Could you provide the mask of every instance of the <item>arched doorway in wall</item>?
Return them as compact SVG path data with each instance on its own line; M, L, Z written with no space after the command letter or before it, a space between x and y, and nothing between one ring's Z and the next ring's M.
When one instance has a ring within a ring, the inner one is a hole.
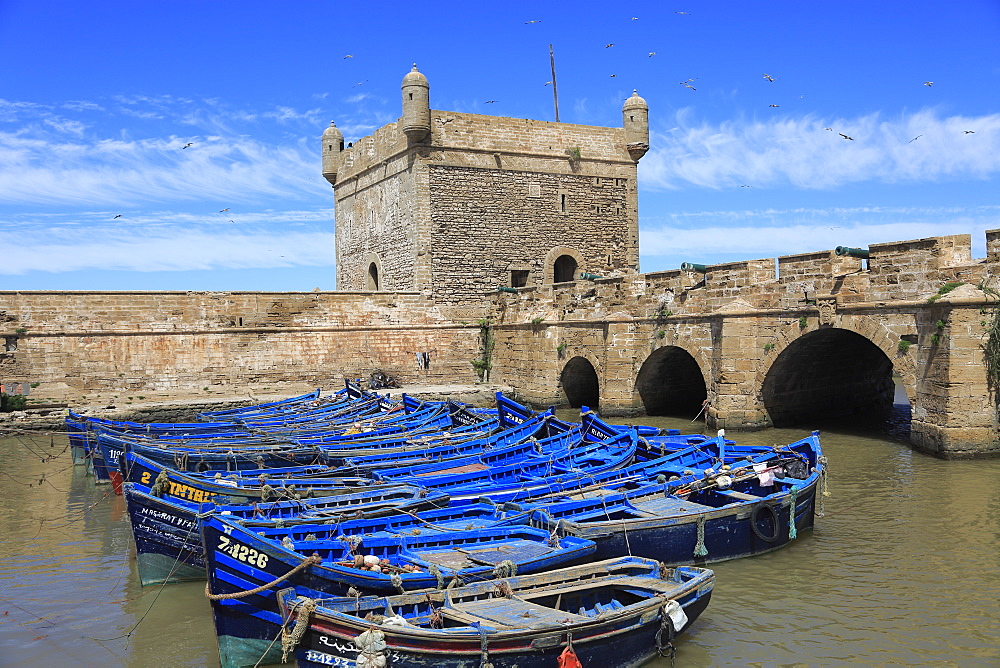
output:
M855 425L870 428L876 423L884 424L892 416L896 386L893 377L893 363L883 350L863 336L847 329L825 328L802 335L781 352L768 370L761 388L763 404L774 427L800 427L813 428L834 423L840 427L846 417Z
M583 357L578 356L570 359L563 368L560 377L561 386L570 406L574 408L585 406L592 408L598 407L600 398L599 380L596 371L590 361Z
M371 262L368 267L366 278L366 291L380 291L380 280L378 267L375 262Z
M555 259L553 267L553 282L556 283L570 282L576 280L576 275L578 264L576 259L570 255L561 255Z
M683 348L675 346L664 346L653 352L645 361L639 371L636 381L636 388L647 415L662 415L692 418L696 417L702 410L707 393L704 377L696 360Z

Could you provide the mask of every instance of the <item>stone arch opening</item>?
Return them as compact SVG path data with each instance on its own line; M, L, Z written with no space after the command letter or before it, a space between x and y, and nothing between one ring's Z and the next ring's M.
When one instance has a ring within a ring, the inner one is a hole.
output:
M586 358L578 356L570 359L563 368L560 377L561 386L570 406L576 408L583 406L594 408L599 406L600 395L599 380L593 364Z
M555 283L575 281L577 269L586 265L586 261L581 253L572 247L562 246L556 246L549 250L542 263L542 269L540 273L543 283Z
M891 416L896 388L893 377L893 362L882 349L865 337L847 329L825 328L802 335L779 354L765 376L762 386L762 401L774 427L817 427L849 417L870 424L874 421L884 421Z
M636 382L636 388L647 415L663 415L693 418L700 412L707 397L707 390L702 372L695 358L683 348L675 346L665 346L654 351L645 361L639 371Z
M366 278L366 290L371 291L380 291L379 271L376 262L371 262L368 267Z
M570 255L562 255L555 259L553 267L553 282L558 283L571 282L575 280L578 264L576 259Z

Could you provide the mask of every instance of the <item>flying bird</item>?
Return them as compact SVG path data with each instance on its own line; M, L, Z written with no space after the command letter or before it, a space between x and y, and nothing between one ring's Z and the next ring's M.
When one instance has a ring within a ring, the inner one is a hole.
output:
M838 133L840 136L846 140L850 140L852 141L855 139L854 138L842 133Z
M769 107L776 108L780 106L776 104L769 104Z
M610 77L612 78L614 78L618 75L614 74L611 74Z
M749 185L743 185L740 187L745 188L749 188L753 186Z
M483 102L486 104L490 104L495 103L498 101L496 100L490 100Z
M545 82L544 86L551 85L554 83L552 81Z
M693 90L697 90L696 89L688 83L697 79L695 77L684 82L679 82L681 86L682 85Z
M526 21L525 24L541 23L541 20L529 20L531 21Z
M832 131L834 129L827 127L825 127L824 130L828 131Z
M689 13L684 11L675 11L676 14L683 15L689 15Z
M638 20L638 17L631 17L631 20Z
M773 77L765 73L761 75L767 80L767 81L772 82L775 80Z
M971 134L975 133L975 131L965 130L962 132L965 134Z
M352 87L356 87L362 85L367 82L367 80L363 80L353 85Z
M191 146L193 146L193 143L187 143L186 145L182 146L182 149L185 149Z
M345 59L349 59L354 57L354 55L353 54L349 54L342 57Z
M114 219L121 218L122 216L122 214L118 214L114 216Z
M605 45L605 48L610 48L615 46L615 44L614 43L610 43Z
M656 53L654 50L654 52L650 52L648 53L648 57L651 57L657 54Z
M228 208L224 208L226 209L220 210L220 212L227 212L231 209Z
M908 143L911 143L916 140L923 136L922 135L921 133L921 135L917 135L917 136L908 141Z
M929 87L933 85L934 82L930 81L926 81L925 80L924 85Z

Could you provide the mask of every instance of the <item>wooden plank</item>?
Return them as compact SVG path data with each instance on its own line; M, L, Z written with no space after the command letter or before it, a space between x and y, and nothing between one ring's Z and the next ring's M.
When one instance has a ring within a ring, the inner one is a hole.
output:
M717 490L720 494L740 500L747 501L758 501L762 500L762 497L744 493L733 490Z
M588 617L551 608L515 598L511 599L501 597L487 600L473 601L457 604L454 607L468 614L477 616L485 620L513 626L520 625L530 627L540 624L547 625L558 625L565 621L574 622L587 621Z
M675 497L659 497L635 501L631 501L631 505L643 511L655 513L659 515L685 514L707 512L715 509L704 505L682 500Z
M479 463L455 467L419 473L416 477L428 476L447 475L483 471L489 468L487 465Z

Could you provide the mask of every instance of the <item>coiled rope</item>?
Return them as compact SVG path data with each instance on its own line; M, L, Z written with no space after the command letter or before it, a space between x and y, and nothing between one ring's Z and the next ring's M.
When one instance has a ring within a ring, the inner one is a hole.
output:
M288 654L294 650L304 636L309 626L309 618L316 608L316 601L310 598L303 598L301 603L297 606L293 604L291 611L293 612L298 608L298 612L294 626L289 633L283 625L282 630L281 644L282 646L282 663L287 663L288 659Z
M792 487L790 491L789 522L788 539L793 540L797 537L796 516L798 487Z
M708 551L705 545L705 519L704 515L699 515L697 522L697 540L693 555L696 557L704 557L708 555Z
M268 589L282 582L294 574L313 564L319 565L323 560L317 555L313 555L303 560L303 562L293 568L284 575L268 583L252 589L236 592L224 594L212 594L209 588L209 584L206 583L205 593L207 598L213 601L231 599L236 599L259 593Z
M494 578L498 579L502 579L515 576L517 573L517 566L512 560L502 560L494 567L493 572Z
M168 491L170 486L169 475L165 469L161 469L150 490L150 495L157 497L162 497L164 493Z
M825 497L830 496L827 477L828 469L828 459L824 456L820 456L818 459L818 465L821 467L820 472L820 487L821 491L820 498L820 506L818 514L819 517L825 517Z

